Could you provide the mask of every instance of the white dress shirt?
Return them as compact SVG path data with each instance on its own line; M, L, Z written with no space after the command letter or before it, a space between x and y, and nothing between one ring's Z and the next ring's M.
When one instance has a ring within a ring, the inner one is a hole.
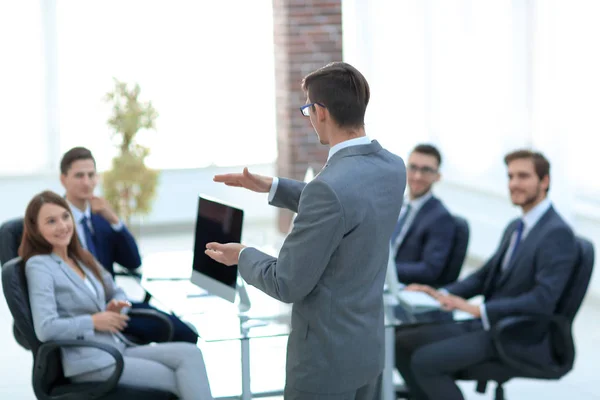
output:
M98 294L95 288L89 279L88 279L86 275L84 278L84 282L85 284L90 290L93 294L93 295L97 297L98 295Z

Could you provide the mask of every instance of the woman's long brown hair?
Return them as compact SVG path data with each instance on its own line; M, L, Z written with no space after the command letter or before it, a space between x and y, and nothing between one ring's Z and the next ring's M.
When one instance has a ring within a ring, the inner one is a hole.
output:
M38 223L39 212L44 204L53 204L61 207L68 211L72 220L73 218L71 211L65 199L51 191L44 191L34 196L27 206L24 219L24 230L21 243L18 252L25 264L32 256L52 254L53 249L52 245L44 239L39 230ZM89 268L100 282L106 291L99 264L91 253L84 249L80 243L75 227L75 222L73 219L73 233L69 244L67 248L68 256L79 261Z

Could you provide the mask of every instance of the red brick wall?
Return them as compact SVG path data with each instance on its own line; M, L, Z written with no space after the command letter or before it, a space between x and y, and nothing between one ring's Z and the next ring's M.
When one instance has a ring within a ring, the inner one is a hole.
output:
M273 0L276 91L276 119L278 152L277 169L278 176L302 180L309 165L317 174L327 159L328 147L320 144L309 120L301 115L299 107L304 104L306 99L301 87L302 78L312 71L332 61L342 61L342 37L341 0ZM288 231L293 213L282 210L279 215L279 228L283 233Z

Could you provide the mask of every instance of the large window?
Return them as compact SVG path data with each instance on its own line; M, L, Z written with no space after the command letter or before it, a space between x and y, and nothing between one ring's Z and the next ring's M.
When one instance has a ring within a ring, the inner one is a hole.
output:
M0 1L0 175L16 175L37 172L47 166L44 96L45 91L43 78L44 62L42 42L40 0L21 0L17 1Z
M140 137L151 149L150 166L157 168L180 168L272 162L276 157L272 7L271 2L238 0L225 2L185 0L165 1L135 0L107 0L101 1L59 0L57 14L59 66L61 149L65 150L76 145L85 145L94 149L101 169L107 167L114 152L106 122L110 111L102 96L113 87L113 77L123 81L141 84L141 100L151 100L158 112L157 131L143 132Z
M368 38L361 41L345 42L345 50L349 56L348 61L364 67L372 86L372 98L367 117L368 134L378 139L398 154L405 156L416 143L426 141L439 145L445 159L443 169L445 179L476 187L505 193L504 187L497 182L504 182L505 169L501 159L505 152L531 143L529 107L530 97L528 10L524 1L522 5L515 2L487 2L430 0L421 2L407 1L390 2L381 0L374 0L356 16L346 12L345 25L351 25L350 18L359 18L365 26L360 28ZM358 0L345 5L356 9L363 6Z
M519 25L516 21L519 11L513 9L513 2L486 2L456 1L448 2L439 0L433 2L429 27L431 34L431 135L433 140L439 144L447 160L445 172L447 178L496 190L505 175L505 169L501 159L506 152L527 144L529 137L527 122L521 115L527 93L527 81L520 79L528 67L527 59L520 54L521 44L527 40L525 25ZM499 189L505 193L503 184Z
M364 71L372 86L372 100L367 113L367 132L404 157L416 142L429 141L439 145L445 159L443 170L446 179L478 189L505 194L505 170L501 158L506 152L521 147L531 147L543 151L552 161L553 197L565 197L564 204L573 203L573 197L595 201L600 193L600 180L594 178L600 142L600 54L595 51L600 33L600 2L591 0L555 1L511 1L427 0L423 1L347 0L344 4L345 55L347 60Z
M600 54L597 50L600 36L600 26L597 21L600 14L600 2L589 0L538 2L535 18L536 49L534 62L536 82L535 89L536 109L534 134L549 147L556 149L556 154L565 158L560 168L569 174L569 178L578 195L597 202L600 194L600 180L595 176L598 169L598 149L600 145Z
M356 66L365 76L369 83L371 91L371 98L365 119L367 135L398 154L405 156L407 150L419 141L428 139L428 103L430 99L428 95L427 62L425 49L426 39L425 33L424 2L374 0L367 2L360 0L343 1L344 56L346 61Z

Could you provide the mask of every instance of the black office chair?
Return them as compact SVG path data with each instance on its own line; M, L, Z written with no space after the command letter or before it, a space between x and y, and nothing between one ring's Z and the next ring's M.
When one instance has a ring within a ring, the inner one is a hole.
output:
M463 217L453 216L456 225L456 229L452 248L449 257L448 262L441 275L432 286L436 288L440 288L456 281L460 274L464 261L466 257L469 240L469 226L467 222ZM452 314L445 311L437 310L424 312L413 315L413 320L411 325L422 323L426 323L452 321Z
M0 226L0 265L3 265L18 256L18 248L19 248L23 232L23 218L16 218L7 221Z
M477 380L477 392L485 394L487 382L492 381L496 382L495 400L504 400L504 392L503 385L511 379L516 378L528 378L550 380L558 380L568 373L573 367L575 358L575 347L572 332L573 321L585 297L592 273L594 262L594 248L591 242L584 238L578 237L579 258L574 271L559 301L555 314L551 316L538 315L510 317L499 322L493 329L493 339L500 358L499 362L489 362L474 366L458 374L457 379L462 380ZM522 328L541 323L547 323L551 328L551 341L554 352L555 363L550 365L532 365L513 357L507 352L503 343L503 334L509 330Z
M470 229L467 220L457 215L452 215L455 221L456 227L455 235L451 252L449 258L448 263L440 277L432 286L439 288L456 281L460 274L467 252L470 235ZM452 320L451 314L437 310L423 313L414 316L414 321L410 324L405 325L413 328L415 324L426 324L438 321L440 322L445 321ZM395 388L396 397L402 399L409 399L410 395L409 390L403 385L397 385Z
M42 343L36 337L33 325L23 261L19 257L5 264L2 269L2 284L5 297L16 326L33 355L34 363L32 374L32 380L34 392L38 400L77 400L84 399L121 400L138 399L161 400L170 400L176 398L173 394L161 391L122 385L118 383L123 369L123 357L115 347L101 343L85 340L61 340ZM115 358L116 368L113 374L106 381L87 383L72 383L63 375L60 348L69 347L95 347L105 351Z
M23 232L23 218L15 218L0 225L0 266L4 265L11 260L18 256L18 250ZM17 343L27 350L29 350L27 343L22 335L18 330L15 324L13 324L13 334Z
M447 266L445 268L442 274L434 286L437 287L442 287L451 283L455 282L458 278L462 269L463 264L466 257L470 234L470 230L467 220L457 215L453 215L456 226L454 241Z
M18 251L23 233L23 218L16 218L5 222L0 227L0 264L3 266L11 260L18 257ZM153 310L141 309L131 309L127 315L138 318L147 318L161 321L160 323L166 326L165 336L158 338L158 342L167 342L172 341L174 333L174 328L172 323L169 318ZM28 343L15 324L13 324L13 334L17 343L29 351ZM147 344L136 337L130 335L126 335L127 339L136 344Z

